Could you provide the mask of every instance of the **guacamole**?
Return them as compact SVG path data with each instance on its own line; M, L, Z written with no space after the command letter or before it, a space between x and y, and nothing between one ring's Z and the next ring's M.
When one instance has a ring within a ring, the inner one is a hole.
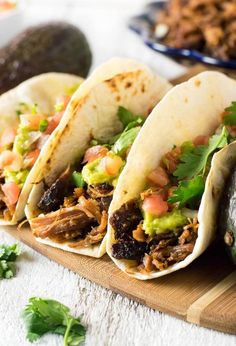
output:
M143 228L146 234L153 236L156 234L162 233L168 231L172 231L176 229L177 227L181 227L187 223L187 218L183 215L179 209L174 209L173 211L169 212L163 216L159 217L154 217L156 216L144 212L144 219Z

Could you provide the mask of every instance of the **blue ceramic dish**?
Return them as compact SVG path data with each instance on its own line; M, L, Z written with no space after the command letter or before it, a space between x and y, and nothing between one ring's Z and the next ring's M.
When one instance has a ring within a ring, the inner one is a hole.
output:
M162 43L158 42L156 38L152 37L152 28L156 21L157 16L159 11L162 10L166 3L164 0L159 2L153 2L146 6L143 13L137 16L133 17L129 20L129 28L137 33L141 38L146 45L155 51L176 58L188 59L207 64L220 67L232 69L236 69L236 60L223 60L211 57L203 54L195 50L189 49L184 49L172 48Z

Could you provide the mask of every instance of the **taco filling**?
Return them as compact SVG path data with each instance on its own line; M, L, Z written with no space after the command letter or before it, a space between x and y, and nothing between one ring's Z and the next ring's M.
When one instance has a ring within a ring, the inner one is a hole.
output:
M183 142L181 146L176 146L163 156L158 167L149 173L146 178L145 189L140 193L138 198L128 201L112 214L109 221L114 231L115 242L112 247L112 254L113 258L135 261L128 271L133 272L149 273L153 271L161 271L174 264L182 261L193 252L194 247L198 234L198 210L205 187L205 183L211 164L213 154L234 140L236 136L236 101L226 109L222 116L222 122L211 137L199 135L193 141Z
M43 114L40 110L40 106L35 104L31 105L24 103L20 103L19 107L16 111L20 119L20 122L18 128L6 128L3 133L0 140L0 217L7 221L12 219L22 188L31 169L35 163L45 142L46 142L50 135L58 125L61 119L65 109L71 97L72 91L71 89L70 96L66 95L59 98L55 106L55 114Z
M32 231L35 236L43 239L48 238L56 242L62 243L69 241L68 246L72 247L89 247L101 242L106 234L107 224L107 216L108 210L118 178L125 164L129 150L137 135L144 121L143 117L138 115L136 116L123 107L118 108L118 117L123 126L123 131L111 138L100 141L92 139L89 147L85 152L83 158L70 167L68 167L50 187L46 187L45 191L37 205L40 215L30 221Z

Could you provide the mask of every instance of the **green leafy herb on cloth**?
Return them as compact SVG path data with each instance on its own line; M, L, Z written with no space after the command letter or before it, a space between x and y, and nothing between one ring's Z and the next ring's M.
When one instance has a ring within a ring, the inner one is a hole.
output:
M22 316L23 320L24 320L27 332L27 339L31 342L38 340L42 336L47 333L52 333L59 334L64 336L64 346L76 346L81 344L85 339L85 335L86 331L85 327L81 323L79 317L75 318L71 315L68 307L55 300L45 299L38 297L33 297L29 299L29 303L23 311Z
M15 276L16 270L15 262L17 258L21 252L20 248L18 244L14 244L9 246L7 245L0 245L0 279L9 279Z

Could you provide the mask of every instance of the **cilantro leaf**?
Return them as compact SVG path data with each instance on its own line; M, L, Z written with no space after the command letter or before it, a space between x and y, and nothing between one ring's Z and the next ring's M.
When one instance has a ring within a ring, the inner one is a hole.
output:
M143 117L139 116L140 115L135 115L131 112L125 108L121 106L119 106L118 111L118 117L125 129L129 124L129 128L133 127L137 125L138 124L142 124L144 121ZM130 123L133 123L131 127L130 127Z
M226 125L236 125L236 102L234 102L236 101L232 102L230 106L225 109L226 115L223 120L223 123Z
M116 154L122 156L133 143L139 132L140 128L141 127L134 127L126 131L122 132L118 139L114 144L112 148L112 151Z
M220 134L216 134L211 137L208 145L203 145L195 147L188 151L183 153L180 157L180 163L174 173L174 177L175 176L180 180L185 178L187 179L191 179L197 175L204 174L207 164L207 162L211 154L213 154L215 150L220 149L227 145L228 141L228 132L224 126Z
M29 299L29 304L25 308L22 313L22 317L25 323L26 328L27 332L27 339L31 342L38 340L40 337L49 332L65 336L64 337L64 346L76 346L85 340L85 328L80 322L80 318L75 318L71 315L68 307L55 300L45 299L38 297L33 297Z
M183 181L180 182L178 187L175 191L174 189L173 195L169 197L168 202L172 204L177 203L179 203L179 207L182 207L186 205L186 204L193 208L197 206L202 195L204 191L205 184L204 180L202 176L197 176L191 180Z
M73 182L77 188L78 187L83 188L85 185L86 184L83 178L81 173L76 171L75 170L72 174L72 178Z
M9 279L15 276L16 271L15 262L21 251L19 245L17 244L10 245L12 246L2 245L0 247L0 279Z
M49 123L47 119L42 119L39 124L39 131L41 132L45 132L45 131L47 128Z

